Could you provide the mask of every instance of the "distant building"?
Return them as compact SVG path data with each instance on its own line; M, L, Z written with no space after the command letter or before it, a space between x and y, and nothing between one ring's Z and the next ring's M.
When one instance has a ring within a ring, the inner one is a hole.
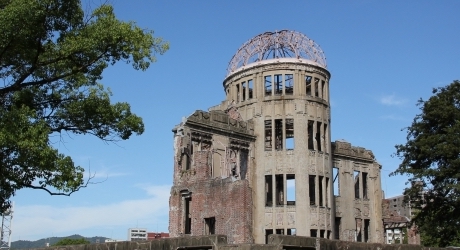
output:
M413 210L410 205L410 203L404 203L404 195L399 195L401 196L397 196L382 200L382 207L383 221L385 232L385 238L384 242L387 244L420 244L420 236L415 226L410 226L410 222L413 215Z
M128 230L128 241L140 241L147 240L147 229L143 228L131 228L129 229Z
M413 215L411 209L410 204L404 202L404 195L400 195L398 196L387 198L388 202L389 200L389 211L395 215L403 216L408 218L411 219Z
M104 242L104 243L119 242L124 240L109 239L105 239Z
M159 232L148 232L147 235L147 240L151 240L165 238L169 238L169 233Z

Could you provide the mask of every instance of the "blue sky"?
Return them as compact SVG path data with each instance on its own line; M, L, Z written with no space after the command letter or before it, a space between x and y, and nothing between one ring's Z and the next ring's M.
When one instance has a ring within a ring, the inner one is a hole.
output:
M302 32L320 45L327 57L328 69L331 73L330 87L332 110L332 140L344 139L355 145L371 149L382 166L382 187L387 197L401 194L407 177L388 177L389 173L397 168L400 160L391 156L395 151L394 145L405 142L406 133L400 130L408 126L419 110L415 105L419 98L427 99L431 94L432 88L446 85L460 78L460 14L460 1L223 1L193 1L111 0L119 19L135 21L141 27L155 31L155 35L170 42L170 50L145 72L134 71L129 65L119 64L107 69L101 82L112 89L114 101L130 102L133 112L143 117L146 130L144 134L116 144L103 142L89 136L67 136L61 142L56 138L51 140L62 153L72 156L76 163L96 173L96 181L105 181L82 190L69 197L52 197L44 192L29 190L20 190L13 199L15 203L12 240L34 240L46 237L79 234L86 236L102 236L125 240L130 227L143 227L151 231L168 231L168 201L173 165L172 128L196 109L206 110L224 99L222 84L228 63L233 55L244 42L263 32L287 29Z

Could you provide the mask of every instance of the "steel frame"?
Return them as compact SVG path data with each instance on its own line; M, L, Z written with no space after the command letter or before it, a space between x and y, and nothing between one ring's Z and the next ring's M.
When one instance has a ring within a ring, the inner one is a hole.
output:
M3 213L4 214L0 213L1 218L0 239L0 250L10 249L11 243L11 232L12 234L11 226L13 215L13 211L11 207L10 209Z
M262 33L243 44L237 51L229 63L227 70L227 76L234 72L241 67L245 66L252 63L270 59L283 58L290 58L305 59L313 61L317 63L322 67L327 68L326 57L320 46L303 34L295 31L283 30L279 31Z

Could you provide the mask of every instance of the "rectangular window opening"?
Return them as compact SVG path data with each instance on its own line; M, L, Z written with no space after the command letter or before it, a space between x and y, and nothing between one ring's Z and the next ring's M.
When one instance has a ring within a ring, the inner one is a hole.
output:
M321 127L322 123L321 122L317 122L317 127L315 139L316 139L317 147L317 151L322 151L321 144Z
M308 121L308 129L307 127L308 133L308 149L310 150L314 150L313 135L313 131L314 121Z
M266 229L265 232L265 243L268 244L269 244L268 239L269 239L269 235L273 235L273 229Z
M272 120L265 120L265 151L271 151L272 149Z
M281 119L275 119L275 150L282 150L283 148L283 120Z
M319 97L319 80L318 78L314 78L314 79L315 84L314 82L315 90L314 88L315 95L313 96Z
M320 238L325 238L325 230L320 230Z
M309 175L309 191L310 205L316 205L316 199L315 195L316 183L315 184L316 180L315 175Z
M295 175L293 174L288 174L287 176L286 174L287 186L287 205L295 205L296 197Z
M187 234L191 234L191 223L192 221L190 207L192 198L191 197L187 197L186 199L185 197L185 205L184 210L185 216L185 224L184 233Z
M283 90L282 79L282 75L280 74L276 74L278 75L274 75L275 87L275 95L281 95Z
M310 237L317 237L317 229L311 229L310 232Z
M284 235L284 229L276 229L276 234L280 235Z
M247 88L246 82L242 82L242 101L245 101L246 99L246 86Z
M264 77L265 83L264 81L265 85L264 85L265 87L265 96L269 96L272 95L272 79L271 74L270 76L266 76Z
M331 231L329 230L327 230L327 239L331 239Z
M253 97L253 80L248 80L248 99L252 99Z
M358 218L356 218L356 241L358 242L362 242L362 237L361 226L362 220Z
M273 176L271 175L266 175L265 178L266 199L265 205L268 207L272 207L273 205Z
M240 166L239 170L240 170L239 176L241 179L242 180L246 179L246 175L248 168L248 159L249 151L245 149L244 149L239 150L240 157L239 155L240 161Z
M287 229L287 235L290 235L295 236L296 234L296 229L294 228L290 228L292 229Z
M323 124L323 132L322 136L324 144L324 148L323 150L324 152L328 152L328 138L327 134L328 136L327 124Z
M294 120L292 119L286 119L286 132L285 130L286 138L286 143L285 141L286 149L289 150L293 150L294 148Z
M321 82L322 96L322 98L324 99L328 98L326 97L325 88L325 82L323 79Z
M369 230L370 224L370 220L368 219L364 219L364 242L368 242L369 240L369 235L370 231Z
M368 199L368 191L367 178L368 174L364 172L362 172L362 185L363 195L363 199Z
M276 176L275 174L275 178L276 204L278 206L283 206L284 204L284 184L283 175L281 174L277 174Z
M338 240L340 239L340 235L341 223L341 217L335 217L335 228L334 226L335 239Z
M339 169L337 167L333 167L333 184L334 196L340 196L340 188L339 183L340 185L339 174Z
M190 170L192 165L192 156L191 152L192 148L191 147L189 148L185 148L185 153L183 157L184 157L185 161L185 170Z
M358 171L354 171L354 184L355 194L355 198L358 199L360 198L360 193L359 186L360 188L359 180L359 176L360 172Z
M215 234L215 217L209 217L211 218L206 218L204 219L205 223L205 235L211 235Z
M310 76L306 76L305 78L306 90L306 94L307 96L311 96L312 94L312 88L311 83L312 77Z
M285 94L288 95L293 95L293 90L294 84L293 75L291 74L286 74L285 77L284 86L285 84Z
M325 206L328 207L329 207L329 196L330 198L329 191L329 178L327 177L324 179L326 180L325 191Z
M323 176L319 176L319 184L318 182L319 190L319 206L323 206L324 205L323 198L324 198L323 195L323 181L324 177Z

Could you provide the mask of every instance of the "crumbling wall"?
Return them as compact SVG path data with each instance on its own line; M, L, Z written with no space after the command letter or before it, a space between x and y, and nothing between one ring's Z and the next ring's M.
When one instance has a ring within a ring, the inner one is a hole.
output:
M172 237L184 235L184 218L181 214L184 209L183 197L181 195L181 191L186 189L191 195L192 199L190 207L190 215L192 219L191 230L190 235L201 235L205 234L205 218L215 218L215 233L220 234L227 235L230 244L253 243L251 227L252 221L252 202L251 191L248 180L235 180L231 177L224 179L212 179L184 186L173 186L170 199L170 226L169 230Z
M169 230L172 237L187 235L204 235L210 232L206 232L206 219L212 218L215 222L213 230L215 234L229 235L229 243L252 243L252 202L251 189L248 180L237 179L234 175L230 175L226 178L222 178L220 174L216 177L212 177L212 156L213 152L211 148L206 147L201 151L193 151L190 169L184 169L185 160L176 160L174 185L171 190L169 220ZM181 139L174 140L178 148L187 148L187 137L188 131L183 137L181 134ZM186 231L186 219L191 218L191 223L190 232ZM184 158L182 153L177 153L176 158ZM228 161L234 158L230 152L229 154ZM190 200L186 211L186 198ZM183 149L177 151L184 152Z
M339 239L344 241L382 243L384 242L383 236L384 230L382 223L382 193L380 179L380 171L381 167L376 161L372 151L366 149L361 147L356 147L345 141L337 141L332 143L333 161L333 167L337 169L337 175L334 179L334 182L338 181L339 186L338 195L334 197L336 217L335 222L335 232L338 233Z
M255 139L252 133L251 123L230 118L226 113L215 111L210 112L196 111L173 130L174 134L174 184L171 189L170 200L170 215L169 232L172 237L188 235L194 236L212 234L227 234L229 243L252 243L252 211L253 207L252 196L252 190L248 179L251 173L250 166L250 153L251 144Z

